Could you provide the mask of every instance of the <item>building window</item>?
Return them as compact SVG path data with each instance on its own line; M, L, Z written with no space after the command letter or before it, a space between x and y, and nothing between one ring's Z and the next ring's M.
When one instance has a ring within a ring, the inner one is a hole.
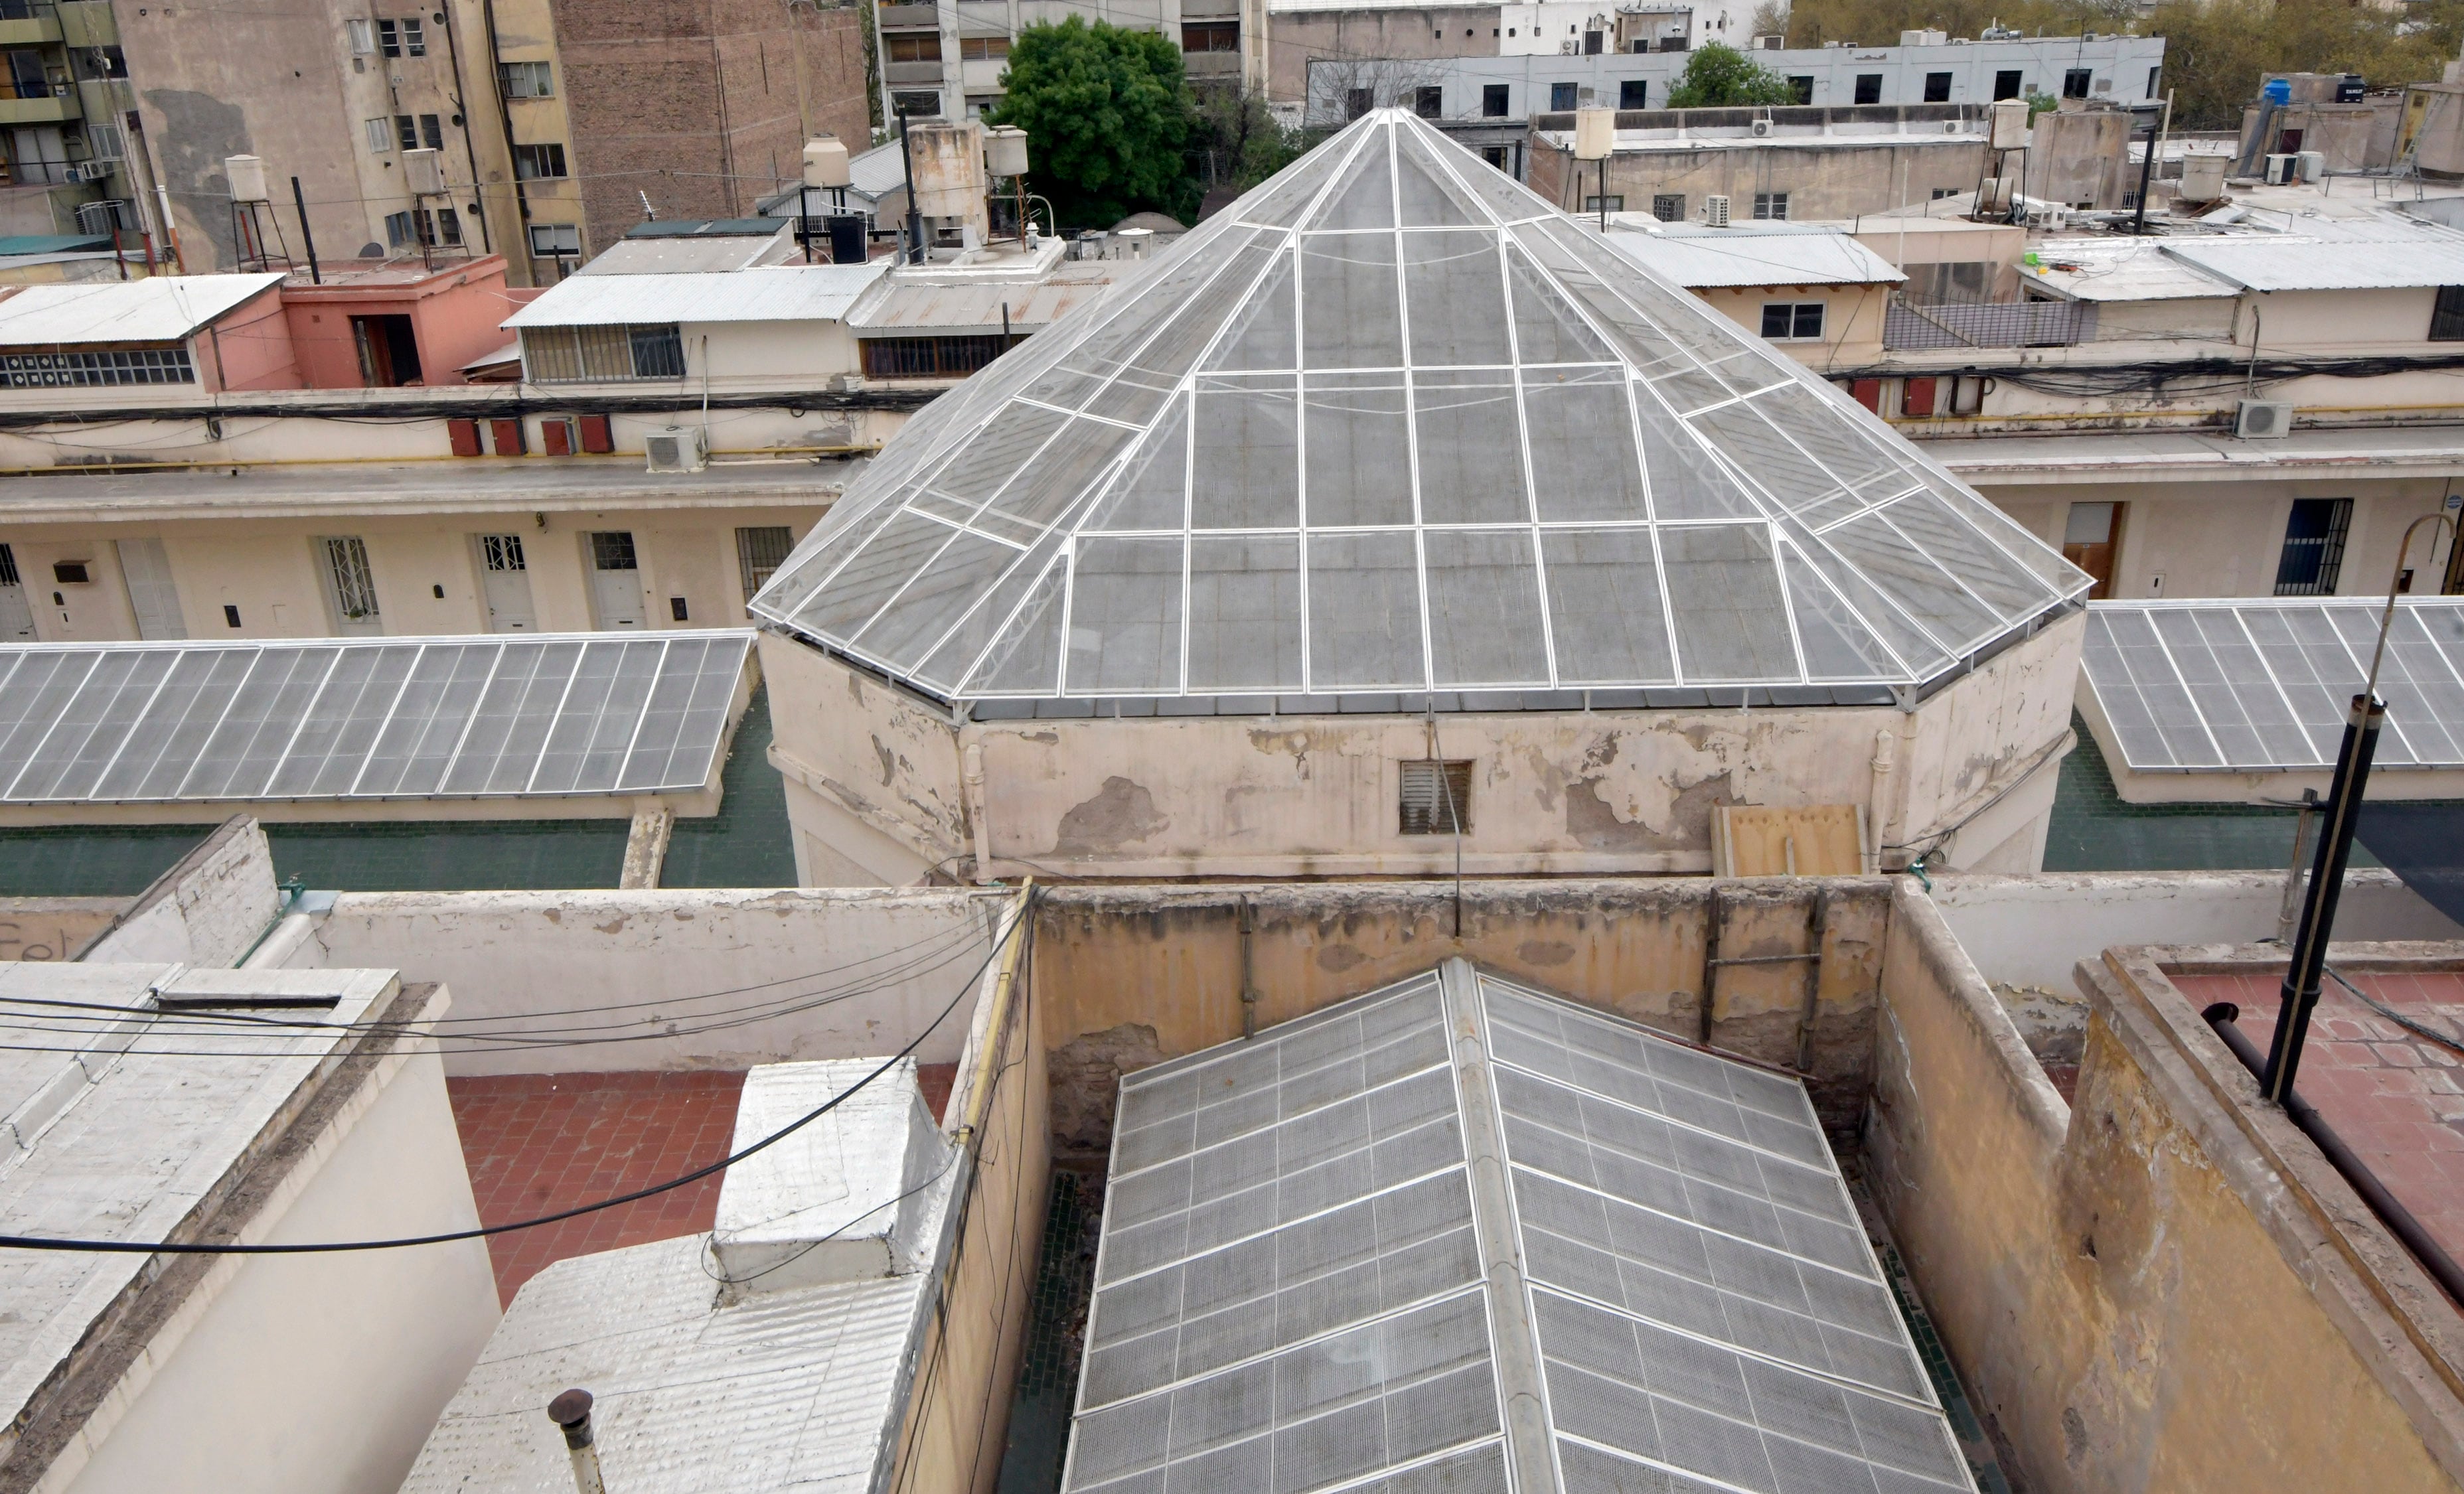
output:
M994 60L1006 58L1010 52L1010 38L1003 36L964 37L959 40L961 60ZM1184 50L1216 51L1237 51L1237 26L1226 29L1233 33L1231 44L1218 47L1192 47L1188 33L1208 29L1184 27Z
M1185 23L1182 28L1182 48L1185 53L1214 54L1236 53L1240 50L1240 30L1237 22ZM1002 44L1005 55L1007 43L1005 39Z
M891 104L893 115L903 114L911 118L925 119L939 117L942 108L941 98L937 92L922 91L896 91L891 94Z
M770 580L791 552L793 545L791 529L783 526L737 528L736 535L744 600L748 603Z
M1950 99L1953 74L1947 72L1934 72L1925 74L1924 87L1924 102L1947 102Z
M942 56L940 36L936 32L913 34L896 34L883 38L888 62L895 63L940 61Z
M2145 98L2152 100L2159 97L2161 78L2161 64L2149 66Z
M2068 99L2085 99L2090 95L2092 79L2092 70L2076 68L2065 71L2061 96Z
M551 63L544 61L517 61L499 64L500 84L506 98L515 99L551 98L554 94Z
M423 114L418 117L421 143L428 148L442 150L444 143L441 120L438 114Z
M1500 171L1506 171L1507 167L1507 148L1504 146L1487 146L1482 148L1482 157L1485 162Z
M429 246L461 247L463 240L457 211L451 208L439 208L432 213L427 209L414 209L415 221L422 242Z
M386 214L385 224L389 247L395 250L401 250L416 244L416 231L411 212L405 210Z
M1483 99L1482 113L1485 118L1504 118L1507 116L1509 100L1509 87L1505 84L1485 84L1483 88Z
M517 534L490 535L478 536L484 568L489 571L502 573L526 571L526 560L520 536Z
M1553 112L1567 112L1577 108L1577 84L1571 82L1559 82L1551 84L1551 107Z
M379 620L379 605L364 542L360 537L327 537L318 541L324 560L329 595L339 620L344 626L373 625Z
M1609 194L1604 197L1596 193L1584 197L1584 209L1585 213L1620 212L1624 210L1623 194Z
M401 148L407 151L419 148L417 119L411 115L397 115L393 119Z
M195 383L194 371L186 346L152 349L58 350L9 354L0 358L0 383L11 388L111 386Z
M1647 108L1648 79L1624 79L1619 81L1617 107L1621 110L1642 110Z
M2442 286L2437 290L2429 336L2431 341L2464 341L2464 286Z
M1854 102L1859 105L1881 103L1883 76L1879 74L1862 74L1856 76L1854 89Z
M1652 211L1654 217L1664 223L1685 221L1686 209L1686 200L1683 194L1654 194Z
M395 125L392 118L381 117L366 121L364 125L369 150L375 154L385 154L393 151L395 140Z
M1347 120L1356 120L1366 115L1375 107L1373 91L1368 88L1353 88L1347 91L1346 99Z
M1413 109L1418 117L1427 120L1435 120L1441 117L1442 107L1442 91L1441 86L1420 86L1414 91Z
M638 558L631 532L592 532L589 537L594 569L604 571L638 571Z
M1996 72L1992 97L1995 101L2020 98L2023 91L2022 73L2016 69Z
M85 59L89 68L91 77L105 79L127 79L128 74L123 49L116 45L73 48L72 55Z
M1769 341L1820 341L1824 335L1825 302L1765 302L1761 316L1761 335Z
M401 19L381 18L376 21L378 51L386 57L420 57L426 55L424 22L420 17L406 17Z
M680 336L675 324L523 328L519 332L527 379L539 383L673 379L683 377L685 369Z
M376 51L372 22L366 19L346 19L345 26L348 49L353 55L363 56L374 55Z
M860 343L865 376L883 379L964 377L989 364L1005 350L1004 339L996 335L880 339L865 340Z
M537 144L518 144L514 147L515 165L517 178L526 180L564 178L567 174L564 148L561 143L540 143Z
M579 226L575 224L539 224L529 227L529 238L532 255L539 257L573 257L581 254L581 241Z
M1759 192L1754 195L1752 217L1756 220L1787 220L1790 194L1786 192Z
M2278 596L2322 596L2335 594L2353 502L2350 498L2301 498L2293 501L2274 590Z
M1815 78L1811 76L1791 76L1789 80L1793 96L1793 102L1798 105L1810 105L1813 100Z
M1470 798L1472 764L1471 760L1419 759L1398 762L1398 831L1405 835L1450 835L1471 830Z

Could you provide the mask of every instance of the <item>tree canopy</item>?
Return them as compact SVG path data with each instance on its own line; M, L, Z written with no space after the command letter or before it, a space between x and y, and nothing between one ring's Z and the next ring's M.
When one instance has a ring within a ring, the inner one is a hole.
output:
M1788 78L1760 65L1742 52L1720 43L1709 43L1693 52L1678 79L1672 85L1666 98L1667 107L1678 108L1792 104L1797 100Z
M1179 52L1161 34L1085 21L1074 14L1060 24L1039 23L1022 30L1013 45L1004 82L1007 97L988 120L1024 129L1029 139L1031 187L1051 202L1061 227L1108 227L1134 211L1152 209L1188 217L1192 184L1184 152L1197 121Z

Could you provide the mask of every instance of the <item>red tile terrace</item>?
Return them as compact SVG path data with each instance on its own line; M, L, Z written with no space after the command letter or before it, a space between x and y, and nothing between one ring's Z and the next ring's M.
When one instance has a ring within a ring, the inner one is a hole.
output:
M452 1077L447 1083L480 1219L491 1227L627 1193L719 1160L728 1154L744 1075L739 1071L696 1070ZM561 1259L707 1231L715 1219L721 1176L715 1175L662 1195L551 1224L491 1238L491 1255L500 1297L506 1305L534 1274ZM927 1102L938 1115L947 1104L957 1066L921 1065L918 1075Z

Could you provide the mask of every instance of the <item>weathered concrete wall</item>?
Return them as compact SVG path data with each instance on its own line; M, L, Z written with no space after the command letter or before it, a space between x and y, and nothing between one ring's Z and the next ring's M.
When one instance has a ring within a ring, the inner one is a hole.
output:
M997 894L952 891L647 891L345 894L289 964L398 968L408 980L448 980L455 994L455 1016L443 1027L447 1070L458 1074L749 1066L761 1063L885 1054L904 1044L965 992L985 959ZM917 1050L919 1063L952 1063L965 1038L972 996L966 995Z
M68 897L60 898L0 898L0 961L19 960L38 962L68 959L101 932L129 906L129 899L118 897Z
M1681 1038L1813 1073L1817 1106L1833 1123L1853 1123L1868 1080L1889 881L1873 877L1814 880L1465 883L1458 936L1456 890L1444 884L1356 884L1309 888L1057 889L1042 902L1032 969L1049 1040L1054 1146L1062 1155L1100 1160L1108 1146L1119 1074L1240 1037L1243 1031L1243 905L1249 925L1246 978L1257 999L1246 1020L1259 1030L1462 956L1496 973L1576 999Z
M1977 1407L1993 1417L2031 1486L2045 1490L2284 1488L2453 1489L2455 1460L2424 1444L2424 1428L2387 1386L2408 1346L2297 1220L2270 1169L2155 1034L2146 1011L2098 988L2074 1109L2063 1104L1928 898L1906 882L1898 887L1887 939L1872 1108L1865 1131L1868 1179Z
M1133 878L1512 874L1700 873L1710 869L1710 815L1716 804L1861 804L1881 846L1942 849L1936 863L2026 871L2037 865L2059 746L2065 739L2083 618L2074 615L2008 648L1908 713L1885 707L1441 714L1113 717L953 723L916 701L790 639L765 631L760 645L777 727L772 758L788 780L804 876L911 880L916 867L951 866L988 850L991 874ZM1466 834L1401 834L1397 810L1399 763L1435 757L1474 762Z
M232 819L191 850L129 905L125 913L75 957L88 962L146 963L176 961L213 969L237 964L275 916L280 901L269 842L253 819Z

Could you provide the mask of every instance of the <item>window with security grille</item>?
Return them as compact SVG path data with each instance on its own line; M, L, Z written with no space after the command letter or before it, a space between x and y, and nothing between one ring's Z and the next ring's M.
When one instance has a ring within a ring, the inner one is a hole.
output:
M613 381L681 378L685 372L681 339L675 324L633 325L524 328L519 331L527 378L534 383Z
M20 586L22 582L12 547L6 543L0 543L0 586Z
M2429 337L2432 341L2464 341L2464 286L2442 286L2437 289Z
M860 342L866 376L886 379L964 377L991 363L1004 349L1004 340L998 335L924 338L869 339Z
M188 351L184 347L153 349L60 350L38 353L13 353L0 358L0 384L13 388L110 386L195 383L195 376Z
M2274 590L2278 596L2322 596L2335 594L2353 507L2353 498L2297 498L2292 504Z
M1683 194L1654 194L1652 211L1654 216L1663 222L1685 222L1686 210L1686 197Z
M736 532L744 598L749 602L770 579L793 549L792 531L784 526L739 527Z
M589 536L594 568L603 571L629 571L638 569L637 554L631 532L594 532Z
M494 572L526 571L526 560L520 536L516 534L478 536L485 569Z
M1752 217L1757 220L1784 220L1788 217L1790 194L1786 192L1759 192L1754 195Z
M378 619L380 610L364 542L360 537L327 537L318 540L324 561L329 592L338 618L344 626L372 624Z
M1410 835L1447 835L1470 831L1470 799L1472 761L1465 759L1419 759L1399 762L1398 789L1399 833Z

